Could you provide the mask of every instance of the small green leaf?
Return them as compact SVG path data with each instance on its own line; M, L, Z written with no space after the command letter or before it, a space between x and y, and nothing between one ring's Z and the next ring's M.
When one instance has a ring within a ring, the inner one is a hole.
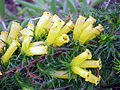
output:
M70 11L76 14L77 13L76 4L75 6L75 1L73 0L67 0L67 3L70 9Z
M38 11L40 11L45 10L39 6L32 4L22 0L16 0L17 3L22 4L22 5L35 10Z
M82 8L85 15L86 16L90 15L89 14L89 8L86 0L83 0L83 4Z
M52 14L56 14L56 5L55 0L51 0L51 11L54 13Z
M44 0L34 0L35 4L40 6L41 8L45 10L46 6L45 8L45 4Z
M28 23L30 19L28 18L26 18L21 24L21 25L24 29Z
M106 0L92 0L91 2L91 6L93 6L97 5L102 2Z
M66 0L64 1L63 12L65 13L67 9L67 1Z
M31 86L28 82L24 81L24 83L21 79L19 72L15 72L15 78L17 82L18 82L22 89L23 90L34 90L32 86L32 84Z
M12 19L16 19L19 20L19 18L15 16L12 12L7 9L5 9L5 13L8 17Z
M5 4L4 0L0 0L0 14L2 21L4 19L5 13Z

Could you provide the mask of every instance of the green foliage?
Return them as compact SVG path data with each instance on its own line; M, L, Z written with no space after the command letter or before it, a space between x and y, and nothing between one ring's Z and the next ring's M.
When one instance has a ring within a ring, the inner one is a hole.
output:
M5 1L4 0L0 0L0 18L1 20L0 21L4 19L5 13Z
M51 0L51 12L52 10L53 14L56 14L56 2L55 4L56 1L55 0Z

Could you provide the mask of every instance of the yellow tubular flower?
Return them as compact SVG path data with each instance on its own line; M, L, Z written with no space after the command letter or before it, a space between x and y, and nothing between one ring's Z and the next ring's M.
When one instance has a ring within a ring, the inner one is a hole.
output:
M83 25L82 29L84 29L88 27L89 25L94 23L95 22L97 21L91 16L90 15L88 19L87 19Z
M22 40L23 42L24 37L27 37L25 36L29 37L33 36L33 32L30 30L26 28L24 28L24 29L19 32L23 35L20 37L21 42Z
M0 74L1 75L2 75L1 71Z
M70 73L68 73L65 71L55 71L51 76L55 78L56 78L69 79L70 77ZM73 74L72 79L75 79L75 76Z
M91 52L87 49L82 53L77 56L78 57L73 58L72 62L72 66L79 66L81 63L87 59L91 59L92 57L92 56Z
M47 51L48 47L47 46L39 45L40 46L35 46L29 47L29 48L26 53L27 56L37 55L41 55L49 53Z
M59 21L62 23L63 23L65 22L61 19L55 14L54 16L53 14L53 18L52 16L47 24L46 24L45 28L49 33L51 26L52 28L53 24Z
M4 41L3 43L0 39L0 54L2 50L2 48L5 46Z
M67 34L68 32L74 28L74 24L70 19L69 22L67 22L65 26L60 30L59 35L60 36L63 34Z
M82 16L78 16L80 17L76 20L75 26L73 32L73 39L74 41L79 40L79 38L83 30L82 28L86 18Z
M0 40L4 41L5 43L7 41L8 33L9 32L3 31L2 31L0 36Z
M104 29L102 25L100 24L94 28L93 29L91 36L88 38L91 40L95 38L96 36L100 34L100 31L101 33Z
M88 81L95 84L96 86L98 84L100 80L100 76L98 77L94 76L96 75L90 74L89 74L87 78L86 77L85 81Z
M47 45L52 45L57 37L58 37L61 27L64 25L64 21L58 20L56 20L50 30L46 40L45 43L46 41Z
M63 22L62 18L61 20L56 14L54 15L51 17L50 16L49 22L45 25L45 29L48 31L49 31L51 27L52 27L54 23L58 21L62 21Z
M69 36L65 34L62 34L60 37L56 38L54 42L54 46L60 46L64 44L69 42Z
M31 40L32 42L32 37L28 36L24 37L24 38L22 42L22 49L21 47L22 52L25 52L26 54L26 52L29 47Z
M36 42L30 43L30 47L42 45L43 45L47 44L43 41L38 41Z
M79 67L80 66L73 66L72 69L72 71L76 74L80 75L81 77L86 79L91 73L91 71L88 71Z
M1 60L4 64L5 63L9 60L12 55L16 50L18 47L19 46L20 46L19 42L17 40L13 40L9 47L5 53L1 58Z
M97 68L101 69L101 65L102 66L100 58L97 60L87 60L81 63L80 66L82 68Z
M17 37L19 33L19 32L22 28L19 23L15 22L12 22L12 23L8 37L7 43L10 44L11 44L13 40L17 39Z
M46 33L45 27L46 25L49 21L52 16L49 12L44 12L42 16L40 18L35 29L35 38L38 39L41 35Z
M92 34L92 29L93 31L92 24L91 24L85 29L84 30L81 34L79 39L79 43L82 44L84 44L87 40L88 42L89 38Z
M28 29L32 31L34 31L34 24L28 24L27 26L27 30Z
M48 33L50 30L50 29L54 23L53 19L54 15L52 18L52 15L49 19L48 23L45 25L45 29Z

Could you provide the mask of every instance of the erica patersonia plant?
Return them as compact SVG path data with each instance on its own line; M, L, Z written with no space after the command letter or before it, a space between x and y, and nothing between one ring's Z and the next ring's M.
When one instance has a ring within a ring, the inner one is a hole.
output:
M26 27L22 28L19 23L13 21L9 32L3 31L1 33L0 38L1 64L2 68L0 74L0 78L9 77L9 76L14 74L17 81L22 88L25 87L35 88L35 86L32 87L28 84L24 85L20 79L24 77L17 77L18 73L19 73L27 78L31 79L32 80L28 83L35 84L36 84L38 87L40 83L41 88L54 88L59 87L59 86L55 84L57 78L61 82L63 82L63 87L65 82L67 82L65 85L72 83L72 82L77 83L76 81L78 78L78 83L83 84L83 82L87 81L96 85L98 85L101 79L100 73L94 71L96 67L99 72L102 66L101 59L95 60L92 59L92 52L83 45L86 44L92 40L104 30L103 26L100 24L94 27L93 25L96 20L91 16L90 15L88 19L83 16L80 15L74 24L72 20L70 20L66 22L57 16L45 11L37 23L38 24L33 24L33 21L30 21ZM76 41L79 41L79 44L75 44ZM15 63L19 64L16 66L14 66L14 62ZM79 79L83 81L80 83ZM92 69L90 71L90 68L94 68ZM78 47L76 50L76 46ZM81 79L84 78L85 80ZM77 85L76 83L75 88ZM58 80L57 83L59 83ZM62 86L62 84L59 85Z

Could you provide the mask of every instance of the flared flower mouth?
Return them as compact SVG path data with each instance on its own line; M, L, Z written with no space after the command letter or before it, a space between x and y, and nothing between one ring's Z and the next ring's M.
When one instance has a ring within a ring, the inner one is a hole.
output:
M104 30L103 26L100 24L94 28L96 29L100 32Z
M62 34L61 39L62 37L62 41L65 43L68 43L69 42L69 38L68 35L64 34Z
M92 74L88 74L87 78L85 78L85 81L88 81L95 84L96 87L97 83L98 85L101 77L99 76L100 77L96 77L96 76Z

